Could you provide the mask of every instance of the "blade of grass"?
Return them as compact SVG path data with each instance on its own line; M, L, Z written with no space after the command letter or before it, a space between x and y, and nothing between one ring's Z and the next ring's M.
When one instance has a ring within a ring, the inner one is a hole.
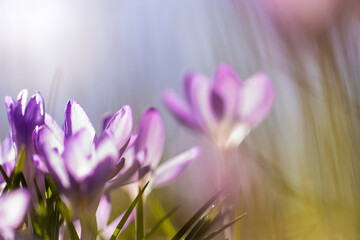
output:
M216 215L217 212L216 209L214 205L212 205L203 215L193 228L185 238L185 240L189 240L194 239L194 237L201 229L205 224L208 220L209 221L215 217L214 214Z
M142 189L141 189L139 193L129 207L120 221L115 230L110 240L114 240L117 239L122 229L125 224L131 213L134 209L140 198L142 198L142 195L149 183L148 181Z
M165 211L156 197L152 194L150 194L148 198L151 204L149 205L152 212L155 218L159 221L161 220L166 213ZM176 231L170 219L166 218L161 225L161 228L164 233L170 238L176 234Z
M165 221L174 213L179 209L179 206L178 206L174 208L162 217L150 230L145 236L145 239L151 236Z
M140 197L137 204L136 221L136 239L138 240L142 240L144 236L144 222L143 217L144 219L143 206L143 201L142 197Z
M173 240L180 240L181 238L190 228L203 213L210 207L215 200L219 197L220 193L217 193L196 212L185 224L172 239Z
M10 180L2 166L0 164L0 171L7 185L10 185L11 184Z
M203 240L209 240L213 238L217 235L219 234L232 225L236 222L238 221L246 215L248 214L246 213L245 213L240 216L239 216L232 221L230 223L226 224L217 230L213 232L206 236Z
M17 161L15 168L12 175L11 176L10 181L11 179L11 184L10 188L11 190L16 188L19 186L21 179L21 177L20 176L23 170L24 163L25 157L25 147L22 147L19 155Z

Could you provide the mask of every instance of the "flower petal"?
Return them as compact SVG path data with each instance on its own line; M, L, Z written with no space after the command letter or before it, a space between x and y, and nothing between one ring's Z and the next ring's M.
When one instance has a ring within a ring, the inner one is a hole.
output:
M69 188L70 186L70 180L66 169L65 166L64 160L57 152L50 148L45 147L44 150L45 158L45 162L47 166L48 170L51 174L55 181L58 185L59 186L63 188Z
M135 154L143 151L146 152L146 160L144 165L151 165L152 168L156 166L159 162L161 158L163 150L164 144L165 133L162 118L159 112L154 108L148 108L143 114L139 122L138 127L136 132L138 137L134 146L135 150Z
M96 217L98 230L104 229L106 226L110 216L111 210L111 206L110 199L109 195L103 195L100 200L96 213Z
M198 123L197 125L196 119L194 119L191 109L186 102L183 101L175 92L171 90L167 90L164 94L163 96L163 100L165 104L165 105L168 109L175 117L179 122L193 129L198 130L199 128Z
M196 159L198 156L200 152L200 148L198 147L194 147L168 160L159 166L154 172L152 186L152 188L158 187L162 187L169 184L173 181L182 173L186 166Z
M185 79L185 92L189 103L192 107L196 120L203 130L211 134L212 132L216 131L216 126L217 122L216 117L212 108L211 99L211 94L212 90L211 88L210 81L205 77L199 74L189 74Z
M24 121L31 135L33 128L34 130L35 126L40 126L44 124L45 118L45 111L44 102L42 97L38 91L37 93L32 96L29 101L26 107L24 115Z
M54 134L57 139L62 143L64 142L64 132L63 130L52 117L52 116L46 113L45 114L45 124Z
M225 64L223 64L218 67L213 85L213 91L216 92L221 99L223 103L223 117L230 119L236 116L238 105L239 94L240 88L240 79L230 66Z
M124 146L129 140L132 134L133 123L133 119L132 110L130 106L124 106L110 119L104 131L104 132L113 137L114 140L116 145L119 150L124 147Z
M21 224L26 213L30 202L30 194L25 190L14 190L14 191L0 197L0 229L15 229Z
M32 157L32 161L33 161L36 167L41 173L45 174L49 173L48 169L45 162L45 159L41 156L37 154L34 154Z
M20 111L21 115L24 115L26 106L27 99L28 93L27 89L22 89L19 93L17 97L16 103L18 108L22 111Z
M95 147L92 143L90 133L87 129L84 128L72 135L67 138L65 142L65 147L62 156L64 160L66 169L73 178L78 182L80 182L87 177L92 174L97 164L95 160Z
M33 133L33 141L36 152L40 154L40 155L44 155L44 150L43 150L45 146L50 149L54 150L60 154L62 153L64 148L63 143L60 139L58 139L56 135L48 126L49 125L44 125L40 127L36 127Z
M108 112L106 113L102 116L101 125L101 130L104 131L110 120L114 115L113 113Z
M87 115L83 109L77 102L73 100L69 100L66 107L65 112L65 119L63 129L64 127L65 137L67 138L84 128L89 134L89 136L92 140L95 139L95 134L96 136L95 130L90 120Z
M262 73L258 73L250 78L245 82L241 88L240 97L240 103L239 114L241 121L245 122L253 127L260 123L269 112L272 106L274 98L274 89L272 84L270 80L266 75Z

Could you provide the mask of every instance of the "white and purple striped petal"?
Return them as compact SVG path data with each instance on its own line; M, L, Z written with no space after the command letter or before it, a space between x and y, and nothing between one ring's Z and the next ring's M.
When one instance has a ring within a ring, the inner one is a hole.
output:
M194 147L166 161L156 168L153 173L151 187L154 188L162 187L167 185L174 181L184 170L185 168L199 156L200 152L200 148L198 147Z
M94 140L96 136L95 130L90 120L87 115L83 109L77 102L73 100L69 100L66 107L65 112L65 118L63 127L65 135L66 138L71 137L70 136L75 134L82 129L86 129L91 140Z
M157 166L161 158L164 146L165 132L163 123L162 118L159 112L154 108L148 108L143 114L138 124L137 131L136 130L137 135L137 139L134 146L135 151L135 155L140 152L146 152L146 160L143 166L150 165L152 169L153 167Z
M265 117L269 112L272 106L274 99L274 89L272 84L270 80L266 75L262 73L258 73L248 79L241 87L238 115L241 121L248 124L253 127L259 124Z

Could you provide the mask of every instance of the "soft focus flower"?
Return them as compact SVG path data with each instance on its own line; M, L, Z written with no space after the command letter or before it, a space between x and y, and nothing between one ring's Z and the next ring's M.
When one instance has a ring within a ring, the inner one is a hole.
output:
M269 112L272 106L274 97L274 91L273 86L269 78L264 73L257 73L243 83L230 66L223 64L218 69L212 83L203 75L196 73L192 73L187 75L184 82L184 88L186 99L184 102L175 92L169 90L164 93L164 101L166 106L179 121L188 127L202 132L208 136L221 148L235 147L239 145L247 134L262 121Z
M10 176L13 171L15 167L16 162L15 159L15 150L14 150L10 135L8 135L2 143L0 147L0 164L1 166L4 170L7 176L10 177ZM4 179L1 173L0 175L0 184L4 182Z
M143 114L138 124L134 138L134 142L130 143L128 148L124 154L127 164L134 166L133 162L135 161L141 165L136 171L136 174L132 176L131 181L136 181L136 183L129 186L130 193L133 197L137 195L139 188L149 181L149 185L145 192L145 193L149 193L153 188L166 186L176 179L183 171L185 167L198 157L200 150L198 147L194 147L170 159L159 165L161 158L164 146L165 133L162 118L159 112L153 108L148 108ZM119 178L117 177L109 182L117 182ZM139 183L138 180L142 180Z
M7 110L8 118L10 126L12 139L15 144L17 153L20 151L22 146L25 146L26 151L23 170L24 177L30 189L32 185L35 175L35 167L32 161L32 156L35 152L32 140L32 134L36 126L40 126L44 124L45 120L45 111L44 102L42 96L38 92L32 96L26 105L27 97L27 90L23 90L18 94L17 100L13 100L10 96L5 97L5 103Z
M22 222L27 211L30 200L30 196L26 190L17 190L0 196L0 236L6 240L15 239L15 235L14 231Z
M292 23L292 26L299 26L315 30L325 25L333 19L339 9L342 9L338 7L342 5L348 4L348 1L332 0L263 0L263 1L273 14L276 17L280 20L287 23Z

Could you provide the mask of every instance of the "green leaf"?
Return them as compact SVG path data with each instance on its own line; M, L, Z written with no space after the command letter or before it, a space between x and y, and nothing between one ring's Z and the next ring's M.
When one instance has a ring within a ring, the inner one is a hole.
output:
M134 209L140 198L142 198L142 195L149 183L148 181L142 189L141 189L139 193L129 207L120 221L115 230L110 240L116 240L119 235L122 229L129 217L131 213Z
M165 211L159 202L157 198L152 195L154 194L150 194L148 197L148 201L149 200L151 204L149 205L152 212L155 217L158 221L160 221L166 213ZM169 219L167 218L166 217L161 225L161 227L162 231L170 238L176 234L176 231L173 225Z
M175 211L179 209L179 206L178 206L174 208L169 212L162 217L150 230L145 236L145 238L147 238L151 236L166 220L168 220L169 217L174 213L175 213Z
M142 240L144 236L144 222L143 217L144 219L143 206L143 201L141 196L138 201L137 207L136 218L136 239L138 240Z
M2 166L0 164L0 171L7 185L10 185L11 184L10 180Z
M185 240L189 240L194 239L194 238L198 232L199 231L200 231L203 226L204 226L207 221L212 221L210 220L214 218L214 214L216 215L218 211L216 211L216 209L214 205L212 205L203 215L193 228L185 238Z
M19 187L20 182L25 159L25 147L23 146L18 157L16 165L14 170L10 177L10 180L11 184L9 187L10 190L12 190L18 187ZM4 191L8 189L6 187L6 189Z
M17 163L14 170L14 174L15 176L21 173L23 169L25 157L25 149L24 145L21 149L20 153L17 160Z
M209 240L213 238L217 235L222 232L227 228L234 224L234 223L238 221L246 215L248 213L245 213L240 216L239 216L232 221L230 223L226 224L217 230L210 234L206 236L203 240Z
M183 235L187 232L200 216L207 210L218 197L220 194L221 193L217 193L196 212L185 224L172 239L173 240L180 240Z

